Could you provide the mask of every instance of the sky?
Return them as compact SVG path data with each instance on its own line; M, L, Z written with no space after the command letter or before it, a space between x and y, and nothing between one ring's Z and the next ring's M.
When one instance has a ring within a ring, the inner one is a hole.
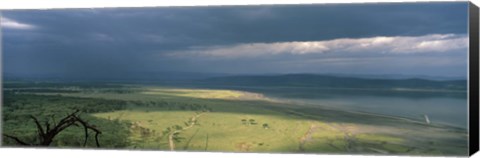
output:
M443 2L430 3L329 4L301 5L273 5L239 6L119 8L76 9L24 10L1 10L1 18L3 70L4 74L40 75L51 74L67 76L76 76L83 75L94 76L122 75L127 76L141 73L168 72L186 72L240 74L332 73L345 74L391 74L457 77L467 77L467 57L468 43L467 20L468 2L447 3Z

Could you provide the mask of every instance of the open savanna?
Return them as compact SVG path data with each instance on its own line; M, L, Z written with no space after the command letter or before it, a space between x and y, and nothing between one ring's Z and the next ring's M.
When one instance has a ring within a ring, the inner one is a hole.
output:
M63 98L96 99L125 102L121 108L114 108L110 110L86 112L89 118L124 124L126 131L115 131L125 133L126 144L121 148L132 149L143 149L189 151L260 152L271 152L292 153L296 152L352 154L356 153L385 154L389 153L415 155L465 155L467 151L467 145L468 135L465 129L456 128L437 124L427 124L421 121L387 116L338 110L319 106L304 105L265 97L261 94L239 91L219 89L195 89L149 86L124 86L120 88L80 88L73 92L53 91L26 91L12 92L11 96L20 96L25 95ZM15 131L4 127L3 131ZM107 131L102 134L108 136L111 131ZM13 124L7 128L17 128Z

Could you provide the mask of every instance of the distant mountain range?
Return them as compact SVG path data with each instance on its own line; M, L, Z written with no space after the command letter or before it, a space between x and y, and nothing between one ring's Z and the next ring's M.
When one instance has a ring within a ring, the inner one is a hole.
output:
M440 81L436 80L430 80L417 78L399 79L380 79L368 78L346 77L328 75L308 74L287 74L285 75L256 75L236 76L214 77L196 81L200 84L213 84L218 85L241 86L275 86L310 87L337 88L353 88L376 89L396 89L403 90L401 89L418 90L458 90L462 91L467 89L467 80L444 80Z
M113 82L136 83L149 83L181 85L184 84L207 85L228 86L261 86L304 87L342 88L388 89L404 89L439 90L460 90L462 91L467 89L467 83L466 79L456 78L421 76L393 75L375 75L321 74L293 74L243 75L236 75L216 73L180 72L134 72L136 73L116 74L106 74L102 76L91 76L83 74L69 75L19 75L4 73L4 81L14 80L23 81L58 82Z
M110 73L96 74L81 74L77 73L59 74L29 74L7 73L3 73L3 79L6 80L28 81L51 82L153 82L176 81L186 81L203 79L222 76L226 76L229 74L211 73L185 72L120 72L122 73L108 72Z
M466 76L439 76L419 75L413 75L393 74L342 74L332 73L324 74L324 75L342 77L351 77L356 78L375 79L410 79L414 78L419 79L433 80L437 81L456 80L466 80Z

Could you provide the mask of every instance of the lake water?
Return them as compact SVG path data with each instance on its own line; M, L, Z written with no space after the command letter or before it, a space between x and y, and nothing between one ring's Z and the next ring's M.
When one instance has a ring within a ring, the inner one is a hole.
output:
M341 109L387 115L404 117L424 121L424 115L427 115L432 123L446 124L467 129L467 124L468 114L466 93L456 92L407 92L385 91L358 90L338 89L319 89L315 90L293 89L287 90L278 90L275 92L264 91L263 93L268 96L281 99L285 99L296 102L300 102L314 105Z
M354 111L371 113L409 118L425 122L424 115L428 116L431 123L444 124L467 129L468 110L467 107L467 97L466 92L422 92L383 90L342 89L309 88L287 87L227 87L223 86L218 88L241 90L245 91L261 93L268 97L284 100L308 104L314 106L326 107Z
M446 124L458 127L467 128L467 100L463 99L447 97L418 98L398 97L374 96L364 96L360 97L352 96L338 96L330 98L304 99L292 98L293 100L311 104L348 110L380 114L404 117L413 119L424 120L424 115L427 115L432 123L439 123Z

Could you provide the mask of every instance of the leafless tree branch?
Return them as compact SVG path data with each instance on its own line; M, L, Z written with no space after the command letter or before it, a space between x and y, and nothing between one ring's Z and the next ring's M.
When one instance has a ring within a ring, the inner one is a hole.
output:
M98 136L102 132L99 130L94 126L90 125L85 121L79 117L78 118L78 114L79 110L76 110L76 111L68 115L62 119L57 123L54 123L52 129L48 119L45 123L45 126L46 130L44 130L44 129L36 117L32 116L30 116L34 121L36 125L38 132L38 137L41 141L37 144L27 143L23 141L22 141L17 137L5 134L2 134L6 137L15 140L18 144L22 145L31 146L46 146L50 145L56 135L67 128L73 125L78 126L77 122L78 123L79 123L83 126L85 134L85 139L83 145L84 146L86 146L88 139L88 130L92 130L96 133L95 136L96 146L100 148L100 145L98 140Z

